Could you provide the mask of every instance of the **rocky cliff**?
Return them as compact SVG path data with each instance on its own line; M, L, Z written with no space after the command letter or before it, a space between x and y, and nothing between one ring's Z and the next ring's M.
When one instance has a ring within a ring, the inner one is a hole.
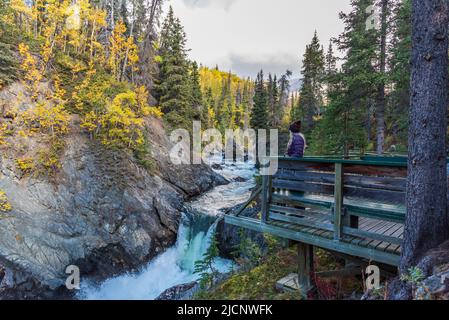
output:
M17 166L14 149L21 147L19 141L10 140L8 149L0 148L0 190L4 192L12 209L7 212L0 212L0 298L39 298L70 297L70 292L63 290L66 279L65 269L69 265L78 265L83 276L100 280L119 273L137 268L174 243L184 201L226 181L206 166L175 166L170 163L168 153L171 146L164 129L161 120L150 118L146 120L146 132L150 147L151 170L137 163L133 155L124 151L107 149L97 142L90 140L79 128L76 117L72 117L70 131L65 140L65 146L60 160L61 166L51 179L24 174ZM11 126L13 120L7 116L8 102L14 100L19 89L16 85L0 93L4 103L0 111L0 122Z

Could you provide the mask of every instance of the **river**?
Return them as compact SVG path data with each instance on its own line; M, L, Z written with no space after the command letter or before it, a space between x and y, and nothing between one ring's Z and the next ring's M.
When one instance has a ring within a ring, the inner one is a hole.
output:
M139 273L122 275L105 281L99 285L95 285L85 282L81 284L81 289L78 295L79 299L96 300L151 300L156 298L167 289L177 285L189 283L198 279L198 275L194 273L194 266L196 261L201 260L210 245L211 237L214 233L218 218L223 214L222 209L229 208L244 202L248 199L255 184L254 177L254 165L250 163L236 162L238 163L224 163L221 170L215 171L231 181L229 185L219 186L188 203L184 207L176 244L155 258L145 267ZM234 266L233 261L217 258L215 262L216 268L223 273L229 272ZM241 177L244 181L234 181Z

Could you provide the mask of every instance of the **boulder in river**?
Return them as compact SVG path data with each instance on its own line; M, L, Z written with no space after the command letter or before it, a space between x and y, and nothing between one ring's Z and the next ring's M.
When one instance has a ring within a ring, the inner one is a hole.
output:
M200 285L196 282L190 282L192 283L178 285L173 287L166 290L158 297L154 300L185 300L190 296L191 296L194 291L198 290L199 286Z
M218 164L212 164L211 168L218 171L223 170L223 169L222 165Z

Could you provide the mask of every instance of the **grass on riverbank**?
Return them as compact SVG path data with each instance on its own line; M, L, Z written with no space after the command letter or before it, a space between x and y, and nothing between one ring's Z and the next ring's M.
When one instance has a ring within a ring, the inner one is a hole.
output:
M298 259L296 246L286 249L282 249L274 253L270 253L263 259L262 263L248 271L237 272L228 279L214 288L198 294L197 299L210 300L300 300L309 298L314 299L326 300L345 299L355 298L360 296L362 292L362 281L356 278L338 279L339 278L316 279L317 289L307 297L302 292L290 293L286 293L277 291L275 286L277 281L289 274L297 272L298 264ZM341 267L341 263L329 254L321 250L315 251L315 267L317 271L334 270Z

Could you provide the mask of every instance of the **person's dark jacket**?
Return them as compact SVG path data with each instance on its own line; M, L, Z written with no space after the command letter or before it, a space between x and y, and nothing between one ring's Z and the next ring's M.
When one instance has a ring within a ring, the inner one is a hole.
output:
M302 158L304 156L304 152L306 145L306 141L304 137L301 133L291 133L291 137L290 141L288 145L287 154L290 157L298 158Z

